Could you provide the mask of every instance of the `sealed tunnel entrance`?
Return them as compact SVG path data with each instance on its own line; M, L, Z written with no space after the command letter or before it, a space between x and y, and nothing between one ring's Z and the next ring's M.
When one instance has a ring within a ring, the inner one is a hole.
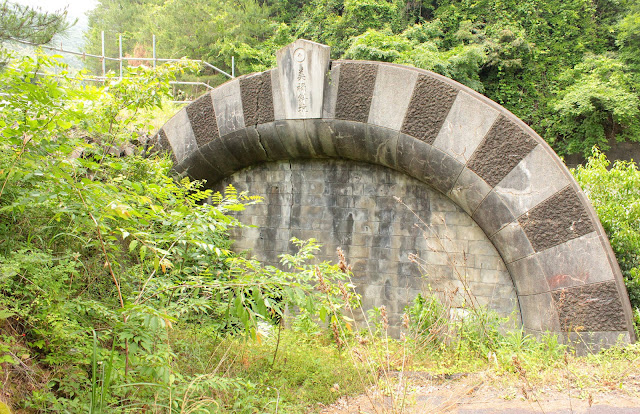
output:
M262 204L250 206L236 216L244 223L256 226L238 229L234 235L236 251L248 250L251 256L267 264L278 266L280 254L295 251L289 240L293 237L301 239L316 238L323 246L316 259L337 262L336 249L341 247L353 269L353 280L361 297L364 310L386 305L392 326L400 324L405 305L421 292L454 298L453 306L472 305L488 306L502 316L512 316L520 324L519 310L515 288L504 262L487 236L468 214L449 199L426 184L399 172L379 165L341 160L288 160L249 167L230 176L216 186L220 190L230 183L240 191L264 197ZM472 293L473 299L464 296L467 288Z

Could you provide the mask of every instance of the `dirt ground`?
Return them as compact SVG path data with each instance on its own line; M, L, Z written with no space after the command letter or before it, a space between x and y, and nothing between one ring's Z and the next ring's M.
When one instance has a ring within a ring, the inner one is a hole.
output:
M588 390L584 389L562 389L559 385L545 386L531 386L518 380L510 384L504 385L483 373L466 374L451 378L433 378L416 373L407 382L403 410L401 400L393 401L391 397L383 397L381 393L373 389L366 394L355 397L343 397L331 406L320 407L320 414L431 413L473 414L505 413L522 414L545 413L563 414L568 413L611 414L625 414L640 413L640 375L628 376L622 384L614 384L606 388Z

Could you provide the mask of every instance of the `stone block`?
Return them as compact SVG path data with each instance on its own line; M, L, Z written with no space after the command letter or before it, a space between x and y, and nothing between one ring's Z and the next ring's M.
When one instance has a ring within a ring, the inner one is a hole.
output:
M621 331L629 329L615 280L557 290L552 292L554 302L557 309L561 327L563 331Z
M368 123L398 131L402 126L403 122L412 94L418 76L418 72L407 68L382 64L379 67L377 75L368 119Z
M472 215L480 204L491 190L491 188L485 181L472 171L467 168L463 168L456 182L447 195L459 206L470 215Z
M514 220L492 236L491 240L500 253L505 263L509 263L534 253L533 248L526 235L518 222Z
M366 123L368 119L379 65L368 63L350 63L342 62L340 66L339 79L335 112L335 119L347 120Z
M468 168L473 171L487 182L492 187L499 183L523 158L531 152L538 143L526 132L520 127L501 114L492 127L483 141L478 147L467 164Z
M534 330L540 332L560 332L560 326L558 317L554 303L550 293L547 292L534 295L523 295L519 294L518 297L523 325L525 328Z
M221 139L216 139L211 141L200 149L201 152L208 163L212 165L226 175L229 175L245 166L228 150Z
M271 73L268 71L241 77L239 80L245 126L255 125L274 121L274 106L271 81Z
M490 237L501 229L507 224L512 222L515 218L502 199L496 193L492 191L485 198L475 211L472 217L480 227L484 230L485 234Z
M188 117L186 109L182 109L165 124L162 129L167 139L171 146L171 148L177 162L180 163L193 151L197 149L198 145Z
M334 139L334 143L336 151L341 158L368 162L373 161L372 155L368 153L367 149L366 134L366 124L354 122L336 120L333 123Z
M310 140L318 142L313 145L317 150L319 155L329 158L335 158L339 156L335 146L334 138L335 134L333 126L333 122L324 120L312 119L304 120L307 135Z
M519 295L532 295L550 291L547 281L545 273L541 265L536 256L529 256L510 263L507 263L506 266L510 273L514 284Z
M596 354L602 350L617 345L625 345L631 342L629 331L611 331L607 332L568 332L563 335L563 342L576 350L576 354L580 356L590 354Z
M453 86L431 75L425 74L420 74L415 84L410 102L402 125L401 132L419 139L429 144L433 143L443 124L458 92Z
M418 177L422 175L426 165L426 160L430 151L433 147L420 140L405 134L399 134L397 137L397 151L396 160L398 170L407 174L412 177L419 179Z
M303 120L284 120L280 121L275 121L274 126L282 144L288 153L291 160L292 159L303 159L316 158L318 155L314 144L307 134L304 122ZM315 143L317 146L317 141Z
M390 129L375 127L367 124L365 131L367 151L370 155L374 163L392 168L395 168L397 164L396 155L397 157L397 148L398 132Z
M273 69L269 71L271 79L272 99L273 104L274 120L281 120L286 118L283 100L283 94L280 82L280 78L277 69Z
M219 138L219 134L213 105L211 92L207 92L185 108L185 109L191 125L198 147L201 147L213 139Z
M416 177L428 183L432 187L446 195L451 190L464 166L453 158L436 148L432 148L427 157L423 174L423 179Z
M258 142L264 151L268 161L277 161L289 159L289 154L280 140L280 138L275 128L275 124L271 121L270 123L260 124L253 126L251 126L245 129L248 137L252 140Z
M338 91L338 87L340 76L340 63L335 62L329 65L331 66L326 78L324 90L323 117L325 119L331 119L335 118L335 113Z
M536 254L546 275L548 284L551 290L605 281L614 280L614 275L602 242L596 232L588 234L553 247Z
M286 119L321 118L322 114L325 79L330 64L330 50L328 46L306 40L300 39L276 52L277 68L280 80L280 88L282 92L282 101Z
M536 252L541 251L577 237L587 234L595 230L587 210L580 200L576 191L571 185L558 192L523 215L518 220Z
M212 95L214 111L216 116L216 120L220 137L245 127L244 114L242 103L241 93L239 80L235 79L227 82L218 87L212 91Z
M499 194L514 215L518 217L569 184L569 179L553 159L545 146L539 144L517 164L495 187L494 191Z
M457 96L433 144L434 147L443 151L461 163L466 164L493 124L499 115L498 111L465 92L460 91Z
M192 151L184 160L182 164L184 168L181 172L187 174L191 179L198 180L202 180L206 181L206 187L210 188L226 176L219 170L209 164L199 150Z
M240 162L242 168L266 161L268 160L267 155L259 140L259 137L254 134L247 134L246 129L241 129L226 135L218 139L223 142L228 151Z

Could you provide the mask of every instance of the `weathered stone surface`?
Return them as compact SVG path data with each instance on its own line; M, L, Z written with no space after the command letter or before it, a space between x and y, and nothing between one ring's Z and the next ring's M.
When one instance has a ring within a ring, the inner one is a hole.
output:
M629 331L606 331L604 332L567 332L563 335L564 343L576 349L576 355L596 354L602 350L617 345L631 343ZM625 412L620 409L619 408L620 412Z
M536 252L541 251L577 237L590 233L595 229L586 210L573 187L568 186L540 204L518 219L520 223Z
M436 148L432 148L426 159L424 174L424 181L437 190L446 195L457 180L464 166L453 158Z
M460 90L433 144L435 148L440 149L461 163L466 164L497 118L499 114L497 110L464 92Z
M472 215L480 204L491 190L491 187L482 179L473 172L465 167L460 173L456 182L449 192L448 194L451 199L470 215Z
M537 145L531 152L516 165L506 177L497 184L494 190L505 202L514 215L518 217L569 184L569 179L552 158L543 145Z
M212 91L212 97L214 109L216 116L216 120L220 136L223 136L237 130L245 127L244 116L239 80L236 79L228 82L218 87Z
M185 108L194 133L195 139L199 148L201 147L211 140L219 137L219 134L213 106L211 93L207 92L195 101Z
M168 152L170 155L173 163L176 165L179 163L171 147L171 145L164 131L164 129L160 129L152 144L155 148L151 149L155 152Z
M396 169L397 164L397 142L399 133L395 130L367 125L365 131L367 152L371 154L373 163Z
M247 129L241 129L228 134L221 138L220 138L229 152L239 161L242 167L262 162L267 161L268 157L257 136L253 134L247 134Z
M418 76L418 72L405 68L388 65L381 65L378 70L371 106L369 114L368 123L396 130L400 130L412 95L413 88Z
M523 258L510 263L506 263L507 268L512 276L513 281L519 295L532 295L550 291L549 290L545 273L536 256L532 255Z
M597 233L593 232L586 235L579 237L545 250L536 255L544 270L549 286L551 290L562 288L613 280L614 275L600 239Z
M162 128L171 147L172 151L176 158L177 162L182 162L187 156L191 152L197 149L198 147L186 110L182 109L167 122Z
M367 122L369 115L374 88L377 75L378 65L366 63L346 63L342 62L340 66L339 79L335 112L335 119L348 120L360 122Z
M290 155L291 159L304 159L324 157L321 143L316 139L312 139L307 133L305 121L300 119L295 120L291 120L275 121L274 126L280 138L280 141Z
M264 124L260 124L246 128L247 135L251 138L258 141L265 152L267 160L274 161L286 159L290 156L285 147L280 140L280 138L275 128L275 123L272 122Z
M330 64L330 70L327 75L327 78L325 82L324 96L323 111L323 118L327 119L331 119L335 118L335 114L338 92L338 88L340 76L340 62L334 62Z
M276 55L284 113L286 119L322 118L322 113L325 78L330 64L330 48L325 45L301 39L279 50Z
M489 185L493 187L497 184L526 156L530 153L537 144L534 139L513 122L501 115L495 122L485 138L473 154L467 165L467 167L484 179Z
M426 167L426 160L433 147L421 140L419 140L411 136L403 134L399 134L397 137L397 151L396 156L397 168L401 171L413 177L418 177L423 176L423 173Z
M260 124L274 121L274 106L271 83L271 72L263 72L243 77L239 79L244 120L246 126Z
M506 316L512 312L517 301L513 283L497 252L478 227L464 212L444 196L418 180L381 166L345 160L287 160L281 162L256 165L238 172L219 183L217 189L231 183L239 190L266 197L263 204L249 207L236 215L242 222L258 225L258 229L241 229L237 239L237 249L252 249L253 257L264 260L269 264L278 265L277 255L293 251L293 246L281 243L290 237L315 238L326 246L317 259L336 261L335 248L342 247L354 269L354 281L363 297L364 307L386 305L392 317L400 321L406 303L414 298L426 282L437 291L461 288L461 278L466 277L479 300ZM408 259L411 252L425 261L422 270ZM429 226L423 229L415 226L418 221L414 213ZM399 204L393 196L400 197L405 205ZM407 137L421 145L428 145L411 137ZM344 125L362 125L354 122L343 122ZM475 235L469 239L464 237L469 234Z
M424 74L420 74L417 80L413 91L411 100L402 125L401 132L415 137L424 141L429 144L432 144L440 130L455 99L458 91L450 85L432 76Z
M558 333L560 326L557 313L551 294L547 292L534 295L518 295L518 299L520 306L523 326L527 329L540 332L544 332L549 331Z
M500 253L505 263L509 263L534 253L534 250L519 223L517 221L508 224L490 238Z
M211 187L225 176L222 172L207 162L199 150L195 150L188 155L182 163L181 173L185 173L192 179L204 180L207 187Z
M336 120L332 122L334 134L334 143L336 151L341 158L368 162L373 161L373 155L367 151L366 132L366 125L361 123Z
M515 218L502 199L495 192L491 191L481 203L475 211L472 217L476 221L489 237L493 236L497 232L503 227L514 220Z
M286 116L284 106L282 89L280 83L280 78L277 69L273 69L267 72L270 73L272 94L272 98L274 113L274 120L280 120L285 119Z
M560 324L563 331L622 331L628 329L622 305L615 281L605 282L564 289L552 292L554 301L558 312Z
M244 166L226 147L221 139L216 139L211 141L200 149L200 151L207 162L225 174L228 175L244 167Z
M311 140L315 141L314 148L317 148L320 153L328 158L335 158L339 156L335 146L334 137L333 120L308 119L304 121L305 128L307 135Z

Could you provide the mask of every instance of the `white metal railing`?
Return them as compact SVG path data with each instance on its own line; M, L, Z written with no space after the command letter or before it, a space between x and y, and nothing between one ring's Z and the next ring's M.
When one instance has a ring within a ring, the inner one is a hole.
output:
M98 55L64 49L61 44L60 48L47 45L40 45L20 39L13 38L9 38L10 41L26 45L38 47L49 50L68 54L81 57L84 59L88 57L100 59L102 66L102 76L96 76L92 78L84 78L82 79L88 81L103 82L106 78L106 61L112 61L119 62L119 77L123 78L123 62L135 61L152 62L154 68L158 62L177 62L181 59L161 58L156 57L156 39L154 34L152 38L153 48L151 58L141 57L131 57L123 56L122 39L122 35L119 35L119 55L117 58L106 56L104 30L101 34L102 46L101 51L103 55ZM235 58L232 56L231 70L231 74L203 60L195 59L188 59L189 61L198 63L215 71L231 79L235 78ZM198 81L178 81L169 82L173 85L192 85L203 86L209 89L215 89L207 83ZM187 103L192 101L173 101L177 103Z

